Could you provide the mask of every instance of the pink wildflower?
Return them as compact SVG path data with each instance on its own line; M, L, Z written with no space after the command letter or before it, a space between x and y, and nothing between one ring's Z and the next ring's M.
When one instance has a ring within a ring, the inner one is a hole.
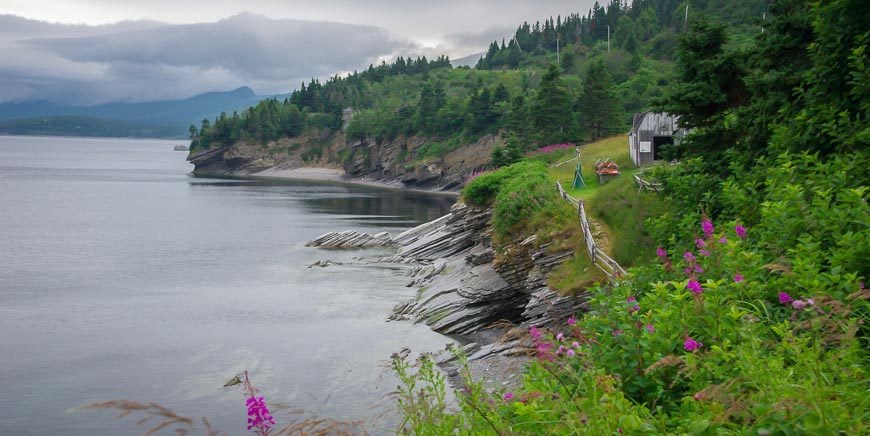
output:
M575 348L580 348L580 344L576 341L575 340L572 344L572 347Z
M780 292L778 295L780 304L788 304L790 303L795 300L788 294L784 292Z
M575 316L573 315L567 319L567 324L570 326L572 326L576 324L577 320Z
M560 345L556 353L557 355L561 355L565 353L566 349L567 348L563 345Z
M696 259L693 253L689 252L685 252L683 256L686 261L692 263L690 262L694 262Z
M531 325L530 330L530 336L536 341L541 339L542 335L540 331L537 327Z
M656 255L661 258L667 258L667 252L661 247L657 247L656 251Z
M792 304L793 308L797 310L801 310L805 308L807 304L802 300L796 300L792 302Z
M703 344L697 341L690 337L687 337L684 343L684 349L687 351L692 352L697 350L703 346Z
M560 333L557 334L556 339L558 341L563 341L564 339L564 334L560 332Z
M700 249L706 248L706 244L704 240L700 238L698 238L695 240L696 246L699 250Z
M616 337L620 336L623 332L623 330L619 329L613 329L612 332L611 332L614 337Z
M703 290L702 286L701 285L698 281L694 280L689 280L686 286L686 288L690 290L694 295L698 296L702 294Z
M263 396L251 396L246 400L248 420L247 421L247 430L257 429L255 431L263 434L267 434L269 429L276 423L270 413Z
M511 392L506 392L503 397L504 402L505 401L509 401L514 398L514 394Z
M575 352L573 350L569 349L566 353L567 357L573 357L575 356Z
M653 324L647 324L645 327L647 331L651 334L652 334L655 332L655 328Z
M728 241L726 237L723 237L718 240L718 242L721 244L727 244Z
M692 272L693 271L696 273L700 274L704 272L704 269L699 265L695 264L692 268ZM687 274L689 274L688 272Z
M714 227L712 223L709 219L706 219L702 221L702 229L704 233L706 238L710 238L714 232L715 231Z
M745 239L746 235L746 228L741 225L737 224L735 227L735 232L738 237L742 239Z
M710 252L709 251L705 249L701 249L700 251L699 249L699 254L706 257L710 256Z
M745 280L744 276L738 273L737 272L734 276L733 280L736 284Z

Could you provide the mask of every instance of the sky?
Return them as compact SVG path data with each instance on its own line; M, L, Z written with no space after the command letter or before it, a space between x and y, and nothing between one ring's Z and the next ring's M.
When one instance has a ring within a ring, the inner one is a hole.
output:
M436 57L444 53L455 59L484 51L491 41L510 37L521 22L543 21L546 17L588 11L595 0L494 1L490 0L310 0L306 2L291 0L0 0L0 102L39 101L84 105L124 101L148 101L184 98L205 92L229 90L248 85L261 95L286 93L313 77L324 79L335 74L343 74L398 55Z

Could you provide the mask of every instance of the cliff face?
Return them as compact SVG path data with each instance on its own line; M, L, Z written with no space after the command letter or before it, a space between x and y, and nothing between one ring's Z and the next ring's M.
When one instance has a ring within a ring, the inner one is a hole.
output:
M360 178L372 178L383 181L398 182L409 187L450 190L460 187L471 172L489 163L492 149L495 145L501 143L501 137L489 135L481 138L475 143L466 144L440 157L419 160L415 158L422 147L433 142L432 139L418 136L404 137L378 142L367 140L356 141L348 144L345 149L347 157L342 166L349 177Z
M464 145L442 157L417 158L423 146L434 143L434 139L416 136L404 137L378 142L369 139L347 142L343 133L310 132L303 137L284 139L264 145L243 143L238 143L233 146L192 151L187 159L194 164L194 174L206 176L249 176L265 170L279 170L306 167L342 167L348 179L362 179L391 183L409 188L443 190L454 190L459 188L473 171L488 164L493 146L501 143L501 137L488 135L473 143Z
M585 308L586 296L563 297L546 286L546 275L554 268L572 256L573 252L551 251L548 245L538 245L536 235L514 241L498 248L499 256L493 247L489 222L491 210L457 203L447 216L399 235L393 241L400 246L402 257L432 264L417 271L414 285L420 287L417 300L397 305L395 318L404 318L427 323L433 330L446 334L477 334L496 321L507 320L519 325L549 326Z

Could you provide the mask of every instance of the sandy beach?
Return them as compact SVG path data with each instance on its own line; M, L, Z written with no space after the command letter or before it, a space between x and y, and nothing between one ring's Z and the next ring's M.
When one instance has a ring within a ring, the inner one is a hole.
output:
M392 183L364 178L347 178L343 170L331 168L302 167L304 168L286 169L267 169L250 175L249 177L269 179L306 180L333 182L380 188L451 196L455 197L459 195L459 191L444 191L406 188L399 181Z

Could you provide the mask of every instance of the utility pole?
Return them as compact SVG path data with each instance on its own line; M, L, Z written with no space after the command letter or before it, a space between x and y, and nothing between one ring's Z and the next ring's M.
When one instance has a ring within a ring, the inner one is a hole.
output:
M559 47L560 38L558 34L557 34L556 38L557 42L557 64L561 65L560 64L560 45Z
M766 12L764 12L762 18L761 33L763 34L765 31L764 27L764 23L766 19Z
M688 11L689 5L687 2L686 6L684 22L685 24L685 29L687 32L688 28L688 23L687 25L688 17Z
M611 44L610 39L610 25L607 25L607 49L608 53L610 52L610 48Z

